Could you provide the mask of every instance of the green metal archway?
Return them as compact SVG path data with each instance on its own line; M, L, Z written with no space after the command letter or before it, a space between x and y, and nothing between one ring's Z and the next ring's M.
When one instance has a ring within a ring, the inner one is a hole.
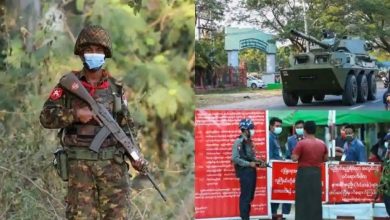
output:
M274 83L275 73L275 62L276 48L274 36L253 28L237 28L225 27L225 49L228 54L228 65L234 68L238 68L239 62L238 52L243 49L249 48L253 48L258 49L266 53L266 59L267 63L266 68L266 74L262 76L265 84Z

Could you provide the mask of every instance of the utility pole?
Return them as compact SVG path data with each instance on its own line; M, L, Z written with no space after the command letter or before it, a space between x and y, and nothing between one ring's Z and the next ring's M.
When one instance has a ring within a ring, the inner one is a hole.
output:
M304 19L304 30L306 35L309 35L308 30L307 18L306 7L305 0L302 0L303 11ZM309 52L309 41L306 40L306 52Z

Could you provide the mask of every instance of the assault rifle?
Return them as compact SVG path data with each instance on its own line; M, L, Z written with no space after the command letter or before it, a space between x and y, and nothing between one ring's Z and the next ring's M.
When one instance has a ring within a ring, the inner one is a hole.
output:
M270 164L265 162L265 161L255 161L256 167L264 167L264 165L269 168L272 168L272 166L268 165Z
M106 138L111 134L118 140L126 151L131 157L135 161L147 164L147 162L144 158L138 146L136 145L134 140L130 134L130 139L118 124L104 105L94 100L89 93L81 83L79 79L72 73L68 73L60 81L60 85L65 89L74 95L75 95L87 103L90 107L95 115L94 114L94 118L102 127L94 139L91 144L90 149L96 152L98 152L101 145ZM140 173L146 175L154 187L158 192L164 201L166 201L166 198L150 175L146 165Z

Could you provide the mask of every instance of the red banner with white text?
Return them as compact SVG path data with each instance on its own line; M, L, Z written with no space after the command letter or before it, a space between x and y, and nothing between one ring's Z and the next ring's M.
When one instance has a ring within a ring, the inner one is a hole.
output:
M374 164L366 165L337 164L336 164L329 164L328 170L329 176L329 203L341 203L358 202L356 203L373 202L376 192L376 188L380 180L381 172L381 165Z
M231 157L233 144L241 132L238 127L240 119L249 118L253 120L255 125L255 134L252 138L255 146L256 154L257 158L266 158L266 144L267 140L266 111L256 110L197 110L195 113L195 219L208 218L230 218L239 217L239 200L240 190L239 181L235 174L234 167L231 161ZM251 207L251 216L268 216L267 176L267 172L265 168L257 170L257 182L254 200Z
M289 161L272 161L272 172L271 201L279 201L294 202L295 198L295 181L297 170L297 163ZM322 175L321 179L322 187L322 201L326 201L326 179L325 162L322 167Z

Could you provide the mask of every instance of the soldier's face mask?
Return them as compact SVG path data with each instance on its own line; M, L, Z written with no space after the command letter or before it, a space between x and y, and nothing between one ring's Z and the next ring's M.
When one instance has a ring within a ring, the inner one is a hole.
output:
M105 54L97 53L85 53L84 56L84 64L85 68L86 68L91 71L96 71L100 69L103 65L105 61Z
M389 146L389 142L388 141L384 142L385 149L386 148L390 147Z

